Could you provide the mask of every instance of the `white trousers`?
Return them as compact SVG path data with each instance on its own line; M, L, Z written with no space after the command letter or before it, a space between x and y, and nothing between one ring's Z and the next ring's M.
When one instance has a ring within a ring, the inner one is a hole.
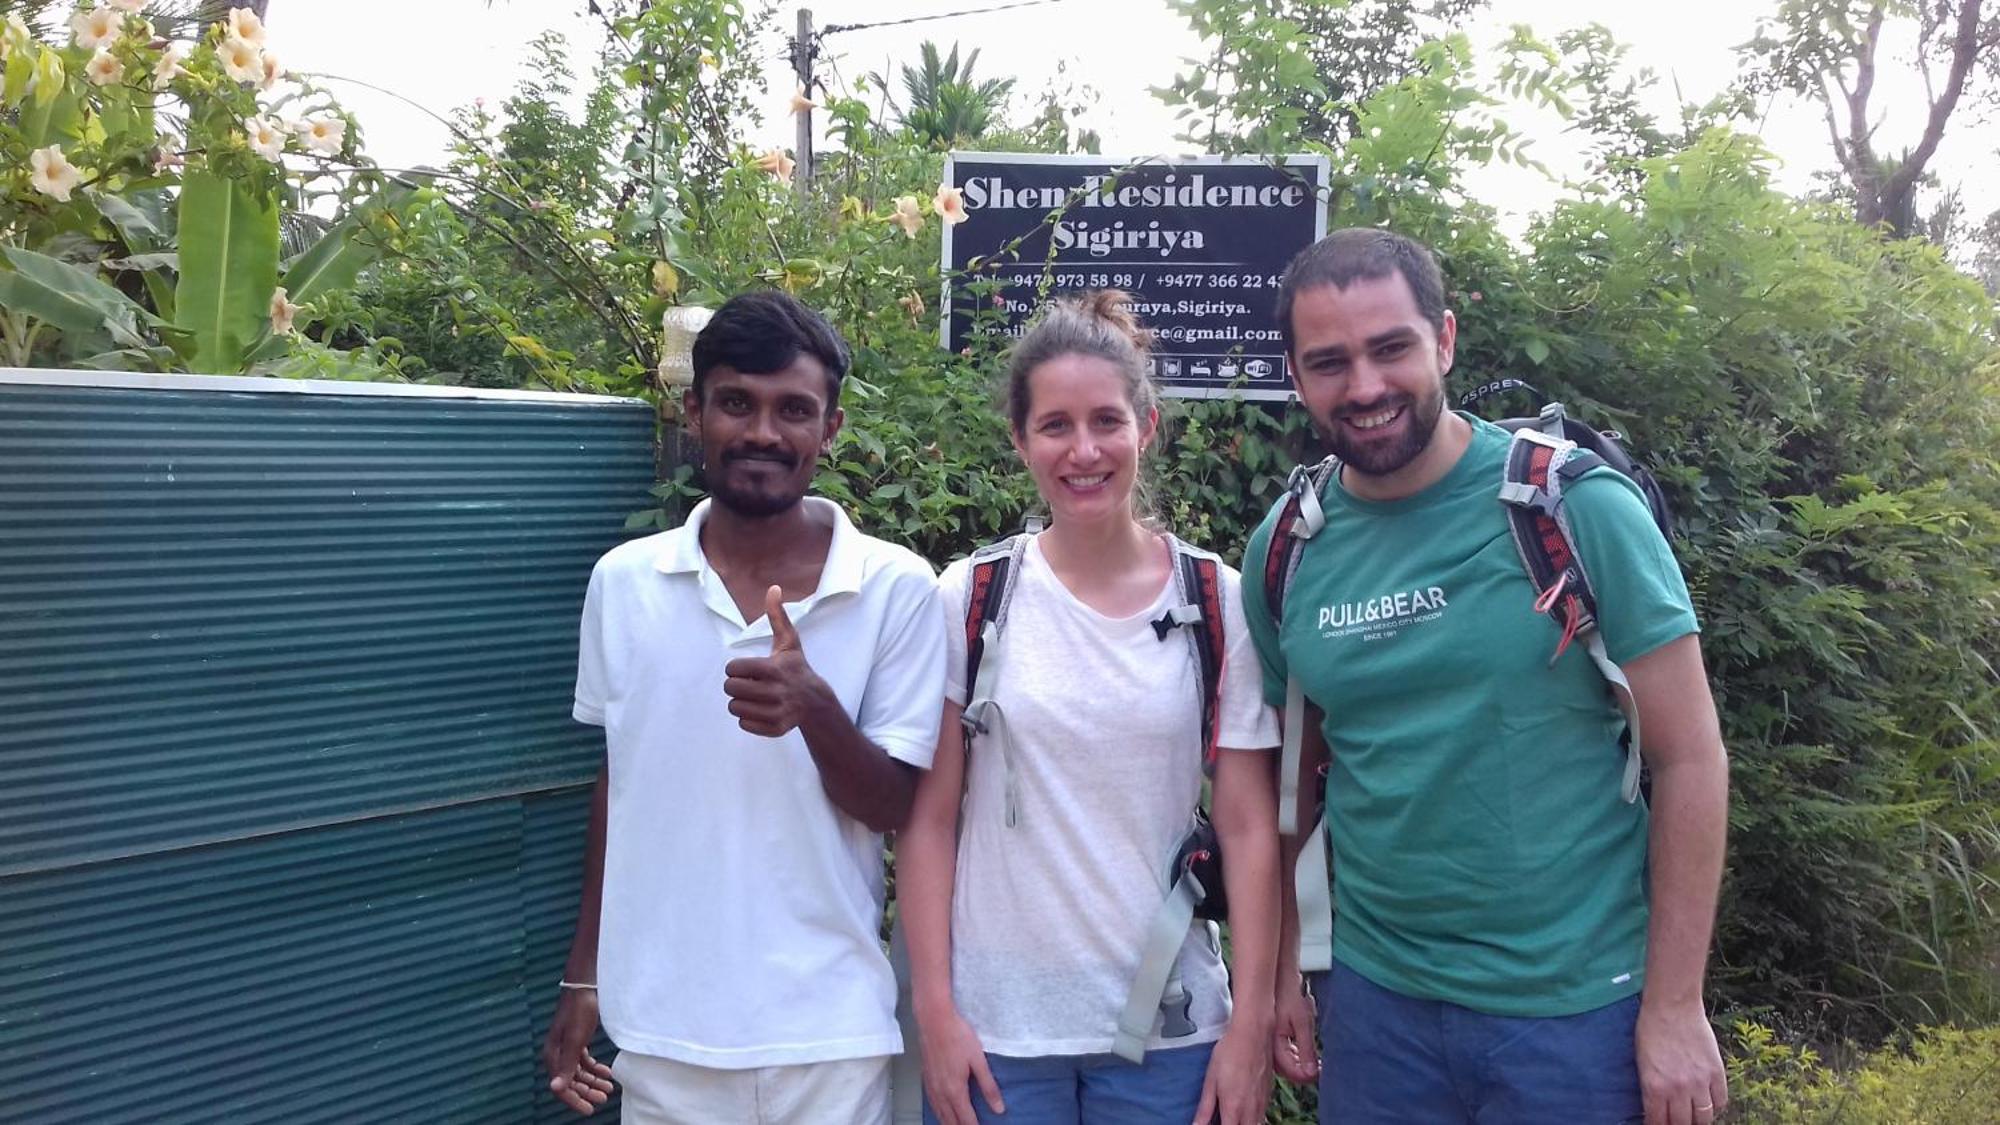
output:
M621 1089L621 1120L636 1125L885 1125L890 1121L887 1056L880 1056L807 1064L735 1070L703 1067L623 1050L613 1059L612 1072Z

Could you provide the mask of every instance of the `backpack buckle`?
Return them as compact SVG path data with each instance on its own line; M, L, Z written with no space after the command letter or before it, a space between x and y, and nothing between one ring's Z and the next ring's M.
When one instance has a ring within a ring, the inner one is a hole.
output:
M1538 414L1539 427L1542 432L1559 439L1564 438L1564 423L1567 415L1563 404L1559 402L1550 402L1543 406Z
M1499 492L1499 499L1512 506L1530 510L1554 518L1562 505L1558 495L1546 489L1522 482L1509 481L1503 483Z
M971 703L962 711L960 721L967 733L968 737L975 735L987 735L991 733L990 725L985 719L986 712L992 707L992 700L978 700Z
M1149 622L1160 641L1164 642L1172 629L1182 626L1191 626L1201 623L1204 619L1200 605L1188 604L1173 608L1160 617Z

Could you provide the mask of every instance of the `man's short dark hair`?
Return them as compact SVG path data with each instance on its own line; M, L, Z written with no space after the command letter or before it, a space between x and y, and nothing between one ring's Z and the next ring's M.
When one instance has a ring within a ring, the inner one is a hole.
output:
M1442 331L1446 305L1443 278L1432 251L1423 244L1395 232L1373 228L1346 228L1330 233L1293 257L1281 282L1275 314L1287 354L1295 348L1292 313L1298 293L1324 284L1343 290L1357 280L1382 278L1399 273L1410 287L1419 311L1436 331Z
M738 294L719 308L696 337L692 350L693 392L700 402L707 373L721 365L748 374L770 374L785 369L802 354L814 356L826 369L829 380L829 412L838 402L841 382L850 365L849 351L836 330L818 313L781 289L761 289Z

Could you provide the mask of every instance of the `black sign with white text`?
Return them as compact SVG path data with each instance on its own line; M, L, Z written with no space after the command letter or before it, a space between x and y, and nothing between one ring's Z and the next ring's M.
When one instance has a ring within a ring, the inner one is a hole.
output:
M1326 161L1316 156L1290 156L1278 164L1250 158L1195 157L1135 162L1091 156L955 153L946 165L946 183L962 190L966 220L945 228L943 268L953 281L943 327L944 343L955 351L968 345L975 332L1018 337L1047 297L1084 289L1115 288L1131 293L1138 318L1153 332L1154 376L1167 394L1198 398L1236 393L1251 398L1284 398L1289 392L1289 376L1272 312L1279 280L1290 258L1325 233ZM999 283L995 291L973 284L986 279Z

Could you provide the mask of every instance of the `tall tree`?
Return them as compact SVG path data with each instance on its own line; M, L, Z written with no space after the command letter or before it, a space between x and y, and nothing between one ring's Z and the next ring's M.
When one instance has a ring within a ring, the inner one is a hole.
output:
M914 68L906 64L899 67L907 101L900 109L901 123L930 148L941 150L978 137L994 125L1014 84L1014 78L977 81L973 73L980 52L974 48L961 62L959 48L955 43L948 56L941 56L936 44L926 40L921 46L920 66Z
M1279 0L1272 13L1299 26L1325 93L1324 100L1306 106L1305 134L1337 147L1352 137L1357 106L1370 95L1412 74L1417 66L1417 47L1460 28L1490 0Z
M1853 194L1856 219L1867 226L1882 225L1899 238L1920 232L1915 199L1950 121L1956 114L2000 107L2000 5L1965 0L1784 0L1775 19L1760 28L1758 37L1741 48L1751 66L1752 86L1765 91L1787 90L1820 102L1838 165ZM1885 34L1899 24L1915 32L1914 65L1923 80L1927 102L1921 133L1915 145L1894 153L1884 151L1876 137L1885 115L1876 98Z

